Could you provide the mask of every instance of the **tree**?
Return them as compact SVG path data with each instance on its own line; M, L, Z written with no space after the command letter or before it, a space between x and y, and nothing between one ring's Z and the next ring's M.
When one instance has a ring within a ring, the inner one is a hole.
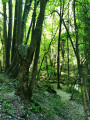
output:
M8 37L6 41L6 71L9 67L10 63L10 51L11 47L12 35L12 0L10 0L8 1L9 9L9 17L8 30Z
M6 22L7 18L6 11L6 3L3 2L3 17L4 15L3 20L3 36L5 48L5 62L6 60L6 47L7 35L7 29ZM5 68L6 66L6 61L5 63Z
M36 48L38 43L40 40L41 35L42 31L42 27L43 23L45 10L46 4L48 0L42 1L44 0L41 0L40 3L40 11L37 21L33 36L32 37L31 41L30 46L28 49L28 52L27 59L23 60L25 59L21 60L20 66L20 70L18 76L18 81L19 79L18 86L18 94L19 92L21 96L31 97L29 93L30 93L28 90L28 79L29 67L32 61L34 55L35 49Z

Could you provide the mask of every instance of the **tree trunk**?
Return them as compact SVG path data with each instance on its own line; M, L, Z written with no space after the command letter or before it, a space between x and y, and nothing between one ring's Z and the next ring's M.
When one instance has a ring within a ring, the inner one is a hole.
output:
M8 73L11 72L13 72L9 74L12 74L11 76L13 76L13 74L16 74L15 72L19 69L18 68L17 61L15 61L15 65L13 61L16 56L17 58L16 52L17 54L16 47L17 46L23 43L21 41L21 37L22 23L22 10L23 0L16 0L15 11L14 27L13 36L12 47L11 56L12 54L11 58L11 62L12 62L10 67ZM15 69L13 69L14 66Z
M24 10L22 21L21 20L22 24L21 35L21 44L23 42L24 32L24 31L26 24L27 19L31 6L32 0L26 0Z
M17 35L18 21L18 12L19 8L18 4L18 0L16 0L15 10L14 23L13 37L12 44L11 57L11 63L13 61L16 51L15 46L16 48L17 42Z
M4 46L5 52L5 56L3 53L3 55L5 59L5 69L6 67L6 51L7 39L7 29L6 22L7 18L6 13L6 5L7 4L3 3L3 16L4 14L3 19L3 36L4 42L5 48Z
M22 25L22 10L23 0L18 0L18 24L17 28L18 26L17 31L17 45L23 44L22 43L21 37Z
M33 25L33 29L34 27L35 27L35 23L34 23L36 16L36 7L38 6L39 2L36 4L36 0L35 0L34 9L31 22L29 27L28 34L27 35L25 44L29 43L28 42L29 37L32 25ZM32 28L32 32L33 30ZM32 34L32 36L33 36L33 35Z
M10 60L10 51L11 47L12 35L12 0L9 0L8 4L9 6L9 18L8 31L8 38L6 46L6 71L9 67L11 58Z
M27 96L29 91L27 91L28 89L28 77L29 67L31 64L33 57L35 49L37 45L40 40L39 38L41 37L42 29L43 21L44 19L45 7L48 0L43 0L45 1L41 0L40 3L40 11L37 21L36 27L34 31L34 36L32 38L30 46L28 50L28 55L26 60L21 62L20 69L18 77L19 81L18 89L18 93L20 93L22 97L23 96Z
M37 44L36 52L35 52L34 66L33 65L32 77L31 80L28 91L29 92L30 99L32 97L32 93L33 93L33 87L34 87L35 81L36 80L36 74L37 74L37 65L38 65L39 53L40 52L40 42L41 40L39 41L39 43ZM41 39L41 38L40 38Z
M61 27L62 23L63 11L63 7L61 10L61 0L60 2L60 22L59 31L58 44L58 49L57 62L57 88L60 89L60 50L61 44L60 46L61 34Z
M82 76L83 78L82 71L82 67L80 63L79 49L78 46L78 29L76 21L76 14L75 10L76 6L75 8L76 4L75 6L75 0L73 2L74 11L73 9L74 15L74 23L76 36L76 55L78 68L79 78L80 83L81 81L81 87L83 99L84 111L85 116L85 120L89 119L87 118L86 105L85 92L84 94L83 85L82 87L83 83L83 82L82 78L83 80Z
M67 35L67 51L68 63L68 80L67 89L69 86L69 39L68 41L69 37ZM69 2L68 4L68 31L69 29Z
M17 95L18 93L21 97L25 97L23 96L27 97L28 96L27 92L28 94L28 77L29 69L29 65L25 62L27 61L21 61L21 64L18 76L17 79L18 77L18 84Z

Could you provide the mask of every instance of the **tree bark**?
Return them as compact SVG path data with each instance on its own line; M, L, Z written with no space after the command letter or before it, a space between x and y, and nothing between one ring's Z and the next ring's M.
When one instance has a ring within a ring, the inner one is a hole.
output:
M37 74L37 65L38 65L39 53L40 52L40 42L41 40L39 41L39 43L37 44L37 47L36 46L35 59L34 59L33 71L32 71L32 78L31 78L30 84L28 89L29 95L31 99L33 93L33 89L35 84L35 80L36 80L36 74ZM41 39L41 38L40 38Z
M12 35L12 0L10 0L8 1L9 9L9 18L8 31L8 37L6 47L6 71L9 67L11 58L10 60L10 51L11 47Z
M38 1L36 5L36 0L35 0L34 7L34 9L31 22L29 27L28 34L27 35L25 44L29 43L28 42L29 37L32 25L33 26L34 26L33 28L36 26L34 25L36 24L32 21L35 21L36 15L36 7L37 7L39 3ZM32 28L32 30L33 32L33 30ZM34 24L33 25L33 23L34 23Z
M27 19L30 9L32 1L33 0L26 0L25 5L23 16L22 21L21 20L22 24L21 27L22 25L21 34L21 44L23 42L24 32L24 31L26 24Z
M11 63L13 61L16 51L17 39L17 35L18 21L18 12L19 8L18 4L18 0L16 0L15 9L14 23L13 37L12 44L11 57Z
M19 73L17 79L18 77L18 85L17 94L21 96L23 99L24 95L26 98L28 95L28 78L29 68L28 64L25 63L27 62L22 60L21 62L20 69Z
M69 37L67 35L67 51L68 63L68 78L67 89L69 86ZM68 31L69 29L69 2L68 4Z
M37 45L40 40L39 38L41 37L42 29L42 28L44 17L45 10L46 4L48 0L43 0L45 1L41 0L40 3L40 11L37 21L36 27L34 31L34 36L32 38L30 46L28 50L28 55L26 60L22 60L20 67L20 69L18 77L19 81L18 86L18 93L22 94L20 95L22 96L24 96L29 97L27 96L29 91L28 90L28 77L29 67L31 64L35 50L35 49Z
M62 24L63 12L63 8L61 8L61 0L60 2L60 22L59 31L58 44L58 49L57 62L57 88L60 89L60 51L61 43L60 45L61 40L60 42L61 38L61 28Z
M76 7L75 0L73 1L73 5L74 9L73 8L74 16L74 24L75 28L76 40L76 55L78 68L79 80L81 83L81 89L83 98L84 112L85 116L85 120L89 119L87 117L86 105L86 101L85 94L83 88L82 84L83 86L83 82L82 78L83 80L82 76L83 78L82 71L82 67L80 63L79 49L78 46L78 29L76 21L76 13L75 9Z
M17 45L23 44L22 43L21 37L22 25L22 8L23 0L18 0L18 22L17 35Z

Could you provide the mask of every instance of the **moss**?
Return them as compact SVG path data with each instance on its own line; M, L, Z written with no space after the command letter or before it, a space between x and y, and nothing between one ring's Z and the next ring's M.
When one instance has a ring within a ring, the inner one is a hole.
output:
M29 46L27 45L19 45L18 48L19 55L20 55L22 59L26 59L28 54L28 50Z

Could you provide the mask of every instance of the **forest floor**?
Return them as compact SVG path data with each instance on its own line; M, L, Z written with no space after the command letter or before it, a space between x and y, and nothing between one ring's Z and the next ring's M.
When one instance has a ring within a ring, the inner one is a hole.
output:
M64 104L66 108L67 114L67 118L70 118L70 120L84 120L84 112L83 105L78 103L77 101L73 100L74 101L70 100L70 98L71 94L63 91L61 90L56 90L58 95L61 96L61 100Z
M68 99L70 99L70 94L62 90L57 90L55 87L56 93L51 93L46 90L42 85L37 87L34 91L35 91L33 95L32 100L36 102L37 103L30 102L29 104L30 106L25 105L24 101L18 96L16 95L15 94L16 83L15 80L11 79L9 79L6 75L2 74L0 74L0 120L84 120L84 116L83 107L82 103L79 102L79 104L76 100L72 101ZM37 105L35 104L38 103Z

